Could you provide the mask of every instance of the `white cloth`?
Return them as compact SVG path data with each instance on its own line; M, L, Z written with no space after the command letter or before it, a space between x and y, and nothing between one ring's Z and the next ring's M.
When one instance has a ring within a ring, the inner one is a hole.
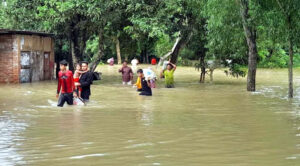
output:
M138 60L137 59L133 59L131 62L132 66L136 66L138 64Z
M157 78L155 72L154 73L151 69L147 68L148 69L143 69L143 73L146 80L148 80L149 77L151 81L152 80L156 78Z
M81 106L85 105L84 102L81 101L78 97L74 97L73 102L74 105L78 105Z
M110 63L115 60L114 59L113 57L109 59L108 58L107 63Z
M132 81L128 81L130 82L123 82L123 85L132 85Z
M163 64L163 70L165 70L166 69L169 62L170 61L164 61Z

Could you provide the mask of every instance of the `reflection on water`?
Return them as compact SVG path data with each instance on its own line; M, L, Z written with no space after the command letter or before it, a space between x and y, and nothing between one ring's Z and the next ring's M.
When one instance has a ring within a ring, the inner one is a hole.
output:
M27 124L22 122L18 122L13 115L11 115L6 111L2 111L2 113L0 117L0 136L1 134L0 141L0 161L1 165L9 166L18 164L22 164L27 163L21 159L23 159L23 157L22 156L18 154L17 149L22 143L21 142L26 138L22 138L24 137L18 135L18 134L26 129L27 125Z
M179 68L175 73L176 89L163 89L163 81L159 81L158 88L153 90L153 97L140 96L133 88L121 85L120 75L116 72L119 66L110 67L101 65L100 70L103 74L103 80L93 83L91 102L86 106L66 106L62 108L56 107L56 82L45 82L17 85L1 85L0 108L0 165L35 165L40 166L47 165L131 165L173 165L243 165L247 166L258 165L264 166L269 165L275 166L298 165L300 161L300 91L299 84L295 81L295 100L287 100L287 71L281 70L258 70L257 92L249 93L245 91L245 78L237 78L226 77L222 71L215 72L214 83L197 84L199 73L192 68ZM295 75L299 75L300 71L296 71Z

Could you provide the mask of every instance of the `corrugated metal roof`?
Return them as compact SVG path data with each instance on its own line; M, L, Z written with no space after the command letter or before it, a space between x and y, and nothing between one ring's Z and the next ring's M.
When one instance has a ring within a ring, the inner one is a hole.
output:
M0 35L3 34L14 34L29 35L35 35L44 36L48 36L50 37L55 35L52 33L38 32L32 31L16 30L0 29Z

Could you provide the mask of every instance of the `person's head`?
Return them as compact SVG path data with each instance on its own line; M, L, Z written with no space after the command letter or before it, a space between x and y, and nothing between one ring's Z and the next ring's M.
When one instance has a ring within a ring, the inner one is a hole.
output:
M172 70L173 68L173 67L170 63L168 64L167 65L167 70Z
M59 65L60 63L60 70L65 71L67 69L68 63L66 60L61 60L63 61L60 61Z
M123 61L123 67L126 67L128 63L127 61Z
M81 65L82 64L78 63L76 65L76 70L81 70Z
M87 71L88 69L88 62L86 61L82 61L81 64L81 70L83 71Z
M143 76L144 78L143 70L142 69L138 69L137 72L138 77L142 78Z

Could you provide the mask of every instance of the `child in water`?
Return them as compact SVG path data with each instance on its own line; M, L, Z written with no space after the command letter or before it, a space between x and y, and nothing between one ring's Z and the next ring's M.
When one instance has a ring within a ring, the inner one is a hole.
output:
M144 76L142 68L141 70L140 68L137 72L138 76L141 80L142 88L142 92L138 95L152 96L152 93L150 81L149 80L151 79L146 80Z
M142 90L141 78L139 77L137 77L137 80L136 85L135 83L133 87L136 87L138 92L141 92Z
M170 62L167 65L166 70L162 70L160 74L161 79L162 78L165 78L165 87L168 88L174 88L174 73L176 69L176 65Z

